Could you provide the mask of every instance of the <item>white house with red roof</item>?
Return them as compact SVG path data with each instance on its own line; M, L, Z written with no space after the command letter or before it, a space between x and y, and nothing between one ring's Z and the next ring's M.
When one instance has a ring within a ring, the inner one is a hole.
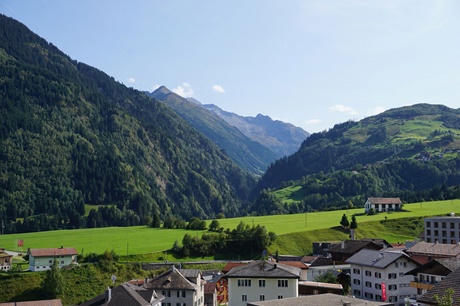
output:
M77 257L78 253L75 248L53 248L31 249L28 250L29 260L29 271L43 271L50 270L53 264L54 260L56 260L60 268L73 264L77 264Z

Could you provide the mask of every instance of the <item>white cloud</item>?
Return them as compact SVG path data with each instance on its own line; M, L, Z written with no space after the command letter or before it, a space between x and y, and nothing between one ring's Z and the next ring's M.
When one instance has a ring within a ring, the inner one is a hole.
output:
M127 79L127 82L131 84L135 83L137 81L132 77L131 77Z
M212 88L214 91L221 93L225 93L225 89L220 85L213 85Z
M371 116L379 114L385 111L386 109L383 107L381 106L377 106L375 107L368 112L369 116Z
M336 112L347 113L345 114L355 115L359 114L357 111L350 107L346 106L342 104L338 104L328 108L331 111Z
M192 97L194 93L194 92L189 83L184 82L182 85L180 85L172 90L175 93L185 98Z
M322 123L322 120L320 119L311 119L309 120L308 121L307 119L306 124L318 124Z

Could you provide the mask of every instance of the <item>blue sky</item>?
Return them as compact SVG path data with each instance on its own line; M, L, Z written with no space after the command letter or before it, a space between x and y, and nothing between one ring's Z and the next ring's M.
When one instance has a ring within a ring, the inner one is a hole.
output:
M213 103L226 110L245 116L255 116L259 113L300 126L310 133L325 130L340 122L361 119L388 109L418 103L443 104L453 108L460 107L460 2L453 0L317 0L247 0L179 1L135 0L131 1L105 0L0 0L0 12L16 19L75 59L96 67L128 86L141 90L152 91L161 84L186 97L191 96L203 103Z

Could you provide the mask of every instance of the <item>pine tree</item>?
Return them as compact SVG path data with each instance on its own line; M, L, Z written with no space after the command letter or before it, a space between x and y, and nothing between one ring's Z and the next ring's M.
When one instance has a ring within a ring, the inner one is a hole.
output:
M352 218L350 225L350 229L354 229L358 228L358 226L355 215L353 215Z
M347 214L343 214L341 221L340 220L340 225L345 228L348 228L350 225L349 221L346 215Z
M62 295L65 287L65 281L63 276L58 265L58 261L54 260L51 270L46 271L46 275L42 285L44 292L48 298L52 298L53 299L58 297Z

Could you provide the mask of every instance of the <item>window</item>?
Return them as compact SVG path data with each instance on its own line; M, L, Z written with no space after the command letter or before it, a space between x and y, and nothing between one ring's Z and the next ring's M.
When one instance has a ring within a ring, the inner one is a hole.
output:
M354 268L353 271L354 274L360 274L360 269L356 268Z
M365 275L368 276L372 276L372 272L368 270L365 270Z
M354 284L359 285L360 285L360 280L358 279L354 279L353 282Z
M366 281L365 284L366 287L372 288L372 283L370 281Z
M283 299L283 295L278 295L278 299Z
M431 222L429 221L426 222L426 227L431 227Z
M381 295L376 295L375 298L377 301L381 301L382 299Z
M438 228L436 227L438 227L438 222L434 222L434 227Z
M288 280L278 280L278 287L288 287Z
M431 230L428 229L427 231L427 235L431 235Z
M238 286L241 287L251 287L251 280L249 279L238 279Z
M399 272L399 277L404 277L404 272Z
M455 225L452 221L450 224L450 228L453 229L455 228Z
M403 262L402 265L403 263L403 267L407 267L407 262Z
M397 278L397 274L395 273L389 273L388 276L389 279L396 279Z
M247 295L242 295L242 301L247 301Z
M395 267L398 268L399 267L399 263L397 262L395 262Z
M361 292L358 290L354 290L353 293L354 296L361 296Z
M374 285L375 289L376 289L380 290L381 288L381 284L379 283L375 283L375 287Z
M171 295L171 291L169 291L163 290L162 293L162 295L166 297L170 297Z
M389 296L389 300L388 298L389 302L396 302L397 300L397 296Z
M176 306L186 306L186 303L176 303Z
M186 292L184 291L177 291L177 297L180 297L185 298L186 296Z
M64 264L64 261L61 261L61 264Z
M373 294L371 293L366 292L365 295L366 298L373 299Z
M381 273L379 272L375 272L375 278L381 278Z
M388 287L390 291L398 290L397 289L397 285L395 284L390 284L392 285L388 285L390 286Z
M52 262L52 260L49 260L50 265Z
M171 306L171 303L163 303L160 305L165 306Z
M259 287L265 287L265 280L259 280Z
M260 301L264 301L265 300L265 296L264 295L260 295L259 298Z

